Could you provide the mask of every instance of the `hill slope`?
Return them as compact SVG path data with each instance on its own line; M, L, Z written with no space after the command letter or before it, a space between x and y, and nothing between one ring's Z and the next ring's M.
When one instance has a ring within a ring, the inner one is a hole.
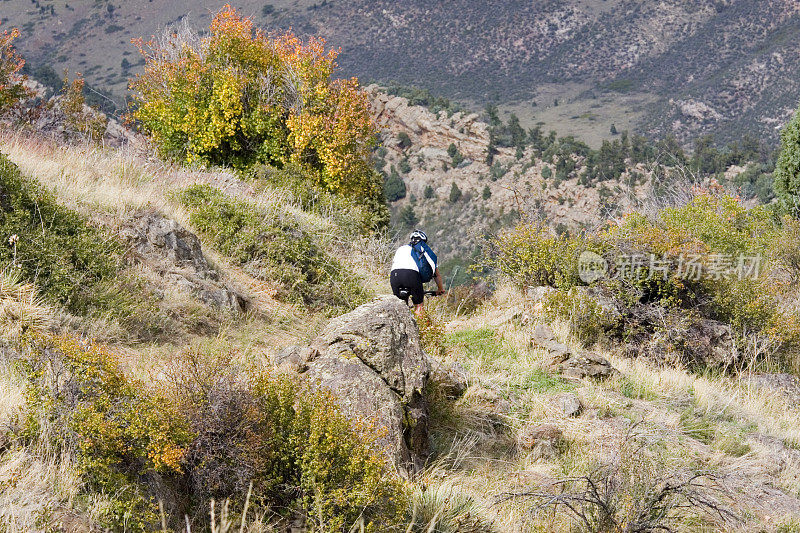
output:
M493 99L518 113L526 126L542 120L563 134L579 134L595 146L607 135L611 122L655 136L673 132L685 140L701 132L714 132L724 140L737 139L743 130L772 140L800 96L799 7L791 0L710 0L696 1L554 0L536 3L495 1L476 3L463 0L445 3L345 0L317 3L305 0L275 1L266 5L248 0L237 3L245 13L252 13L265 29L292 28L300 34L321 34L341 50L342 73L372 80L422 86L480 106ZM148 36L185 17L198 28L205 27L210 13L220 8L218 2L171 2L138 0L126 3L77 1L66 4L45 0L33 4L19 0L4 2L3 20L24 30L22 49L34 66L50 65L57 71L65 66L82 71L94 85L111 88L121 102L126 80L138 68L139 60L129 42L131 37Z

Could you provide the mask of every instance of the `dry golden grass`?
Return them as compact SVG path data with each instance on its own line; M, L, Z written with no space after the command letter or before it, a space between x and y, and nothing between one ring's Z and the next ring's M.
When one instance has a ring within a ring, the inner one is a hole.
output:
M453 484L477 501L492 501L491 495L542 485L559 478L579 475L600 463L613 460L632 430L638 440L654 445L669 466L714 470L724 481L727 490L719 495L740 519L739 523L718 522L706 517L706 526L696 526L705 531L773 529L799 512L800 462L794 453L800 428L800 409L779 394L753 387L746 380L728 376L698 375L679 368L657 366L645 360L625 358L610 350L596 349L622 373L621 377L603 382L584 380L567 387L581 398L586 410L580 417L565 417L552 398L562 390L559 384L531 381L531 377L552 375L547 353L531 345L532 328L540 319L521 293L502 286L493 299L472 316L448 318L442 306L433 305L429 312L438 313L452 339L489 328L506 349L489 351L494 356L488 359L457 346L449 355L469 368L472 385L467 398L456 405L456 410L470 410L474 402L469 395L476 387L493 389L509 402L512 410L500 418L507 434L512 434L526 424L552 424L561 429L569 447L555 460L534 459L528 453L495 446L498 433L480 434L487 426L478 424L454 430L461 435L472 433L472 438L456 439L450 450L462 448L465 459L455 464L442 464L436 474L442 483ZM571 522L561 515L532 517L524 511L531 506L514 500L489 506L500 531L571 531ZM711 441L707 443L688 430L682 418L688 408L707 425ZM551 323L558 340L576 347L567 323ZM773 492L772 486L783 489L766 499L754 495ZM784 447L782 452L761 442L765 439ZM463 417L467 424L475 418Z

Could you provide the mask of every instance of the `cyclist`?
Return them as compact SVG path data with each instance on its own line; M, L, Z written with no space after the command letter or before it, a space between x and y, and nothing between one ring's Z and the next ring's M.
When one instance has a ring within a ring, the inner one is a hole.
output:
M414 308L414 312L418 317L422 316L424 301L424 284L432 279L436 280L437 288L436 294L440 295L445 292L441 275L437 266L437 258L427 243L427 235L422 231L417 229L410 235L409 243L400 247L395 253L391 269L390 282L394 295L407 302L410 295Z

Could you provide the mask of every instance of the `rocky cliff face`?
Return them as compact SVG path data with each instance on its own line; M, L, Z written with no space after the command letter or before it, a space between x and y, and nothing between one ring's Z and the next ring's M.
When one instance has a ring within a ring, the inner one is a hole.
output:
M449 117L443 110L436 115L425 107L409 105L407 98L387 95L373 85L367 88L371 97L375 118L381 129L381 142L385 152L382 169L388 175L395 171L403 180L407 189L406 197L392 204L396 231L403 234L411 227L400 214L411 207L420 225L433 237L432 242L444 259L468 259L483 236L524 217L537 218L559 230L588 228L604 222L609 217L626 211L646 196L648 168L634 166L618 180L605 182L601 186L583 185L578 182L583 159L576 156L576 169L562 180L556 179L555 165L540 159L531 147L519 153L512 148L498 148L491 165L486 162L489 145L489 126L475 114L456 113ZM461 192L460 198L450 201L453 184ZM633 183L630 178L635 172L642 175ZM403 132L409 137L405 144L399 137ZM458 160L451 155L453 148L458 152Z
M410 106L407 98L388 95L382 91L374 84L365 89L372 99L373 111L376 122L384 131L384 145L399 148L399 141L395 136L401 132L407 132L413 144L420 146L424 151L423 156L447 162L451 159L446 152L450 144L455 144L464 156L473 160L484 160L490 142L488 125L479 120L479 114L456 113L449 117L443 111L438 115L421 106ZM395 135L386 135L387 132Z

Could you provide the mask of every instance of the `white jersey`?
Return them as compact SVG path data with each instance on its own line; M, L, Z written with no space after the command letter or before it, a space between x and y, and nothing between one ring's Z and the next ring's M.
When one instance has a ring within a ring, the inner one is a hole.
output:
M412 255L412 247L408 244L400 247L395 253L392 265L391 270L396 270L405 269L419 272L419 269ZM436 264L425 251L424 256L431 266L434 273L436 270Z

